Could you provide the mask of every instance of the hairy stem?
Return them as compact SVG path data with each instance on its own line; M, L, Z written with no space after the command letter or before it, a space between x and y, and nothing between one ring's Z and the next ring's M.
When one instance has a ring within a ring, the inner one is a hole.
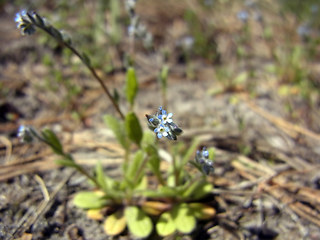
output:
M63 46L67 48L73 52L82 62L89 70L93 76L99 83L102 88L108 97L111 101L116 110L119 114L122 119L124 119L124 116L120 109L119 105L117 103L112 96L108 88L104 83L103 81L98 75L93 67L89 65L87 61L85 60L84 56L79 53L70 43L60 40L59 40L53 36L51 32L49 30L38 25L35 25L40 28L46 32L51 36L52 36Z

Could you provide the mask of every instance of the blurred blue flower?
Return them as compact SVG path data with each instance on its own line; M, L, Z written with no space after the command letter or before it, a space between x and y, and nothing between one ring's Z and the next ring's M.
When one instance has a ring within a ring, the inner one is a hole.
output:
M214 165L213 161L209 159L209 151L205 148L207 147L203 147L201 151L197 150L195 158L195 161L199 164L202 171L205 175L210 175L208 174L213 173L214 169Z
M249 13L245 10L241 10L243 11L239 11L237 14L237 18L242 21L244 22L248 22L247 21L249 17Z
M297 32L301 37L305 37L310 36L310 35L312 31L312 30L309 24L306 23L301 25L297 28Z
M15 21L17 24L17 28L20 29L22 35L31 35L36 31L35 27L33 23L30 19L26 10L23 10L18 13L17 13L15 17Z
M20 127L19 125L17 136L20 141L20 142L29 143L33 141L34 140L34 136L33 136L31 128L27 126L21 125Z
M313 4L310 8L310 10L313 14L318 13L319 7L319 5L315 4Z

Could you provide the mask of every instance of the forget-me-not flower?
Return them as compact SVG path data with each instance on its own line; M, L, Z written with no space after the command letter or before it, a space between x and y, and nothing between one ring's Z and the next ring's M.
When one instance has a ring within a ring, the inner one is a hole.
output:
M214 165L213 161L209 159L209 151L205 148L207 147L203 147L201 151L198 150L196 153L195 160L200 166L203 173L207 175L208 175L214 171Z
M166 110L162 109L162 107L160 107L159 110L161 113L162 114L157 117L161 120L161 122L164 124L168 123L172 123L173 122L172 118L173 114L171 113L167 114Z
M29 143L33 141L34 140L34 136L33 136L31 127L23 125L21 125L18 129L17 137L19 138L20 142Z
M31 35L36 31L34 23L31 20L26 10L23 10L18 13L17 13L15 17L15 21L17 24L17 28L20 29L22 35Z
M156 133L157 133L157 137L160 138L162 138L162 136L166 137L168 136L169 128L164 126L165 125L161 124L153 131Z
M146 115L146 116L148 120L148 125L150 129L154 131L157 135L158 138L162 138L163 136L171 140L176 140L178 135L182 134L182 129L181 129L174 123L172 118L174 114L170 113L169 113L161 107L159 107L159 108L155 115Z

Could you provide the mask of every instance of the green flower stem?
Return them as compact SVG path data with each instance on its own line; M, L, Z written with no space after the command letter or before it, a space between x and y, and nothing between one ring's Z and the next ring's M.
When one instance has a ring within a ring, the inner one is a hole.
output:
M124 173L127 171L129 163L130 154L130 150L127 148L126 147L125 152L124 160L123 169Z
M59 149L56 149L55 146L46 140L41 136L38 133L38 132L31 128L30 127L30 131L34 137L38 139L40 141L46 144L55 150L56 153L64 158L69 161L74 162L75 162L71 154L59 151ZM89 179L94 182L94 183L98 188L102 188L101 187L95 178L90 175L83 167L77 164L76 165L74 168L84 175Z
M177 166L176 155L174 155L173 158L173 163L172 161L173 166L173 170L175 179L175 186L178 186L179 182L179 172Z
M124 116L119 107L119 106L114 99L110 93L107 87L102 80L98 75L92 66L89 65L89 64L81 54L70 44L69 43L62 40L58 39L54 36L52 34L49 30L38 25L35 25L38 27L43 30L51 36L55 38L60 44L69 49L76 55L89 70L94 77L99 83L106 94L111 101L116 110L119 114L122 119L124 119Z
M162 105L164 109L166 109L168 105L167 98L167 93L166 89L162 88L161 89L162 101Z
M96 185L96 187L101 188L102 188L95 178L90 175L83 167L77 164L75 162L71 154L68 154L64 153L60 155L65 158L65 159L75 163L76 165L74 168L89 179Z
M76 170L77 170L82 174L92 181L96 186L98 188L102 189L102 188L95 178L90 175L83 167L77 164Z

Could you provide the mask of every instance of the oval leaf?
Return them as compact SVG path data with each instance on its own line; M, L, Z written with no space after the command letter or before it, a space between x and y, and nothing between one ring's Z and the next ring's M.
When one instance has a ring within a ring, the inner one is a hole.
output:
M177 205L173 208L171 212L174 223L175 223L176 229L183 233L189 233L193 231L196 225L196 220L192 213L187 204L183 203L184 204Z
M171 206L170 204L162 202L156 201L147 201L142 204L142 208L147 214L152 215L158 216L159 215L170 208Z
M144 154L142 150L138 150L135 154L134 157L131 162L128 169L127 168L126 175L127 179L129 180L134 184L138 182L142 176L143 171L141 171L140 169L141 169L143 162L144 158ZM138 173L141 176L137 176ZM134 180L137 182L133 182ZM140 170L140 172L138 171Z
M91 209L96 209L101 208L105 206L107 201L106 200L101 198L104 194L103 192L97 192L87 191L85 192L81 192L77 193L73 200L74 205L80 208Z
M59 165L64 166L76 168L79 168L79 165L73 161L68 159L57 159L59 160L55 160L55 163Z
M105 115L104 118L104 120L107 125L113 132L119 143L126 149L128 148L128 144L125 133L123 125L119 120L110 115Z
M207 182L208 183L204 183L200 186L193 192L193 196L194 200L203 198L204 197L208 194L210 194L213 188L213 185L211 183Z
M104 217L101 211L101 209L89 209L87 212L87 217L94 220L98 220L99 221L103 219Z
M118 211L107 217L107 218L104 223L103 227L106 234L114 236L115 235L117 235L124 231L125 228L127 223L126 220L125 215L124 217L123 211L119 210Z
M216 210L212 207L208 205L200 203L191 203L190 202L189 207L193 213L193 215L197 218L202 220L206 220L210 219L214 217L216 213Z
M135 70L133 67L129 67L127 70L126 79L126 86L125 88L127 101L129 102L131 106L133 106L135 97L137 93L138 89L138 84L135 72Z
M54 132L49 129L45 129L41 131L42 135L42 136L56 154L61 155L63 154L63 150L62 145L60 141Z
M127 220L128 227L130 231L135 237L140 238L144 238L148 237L151 233L153 228L153 225L151 220L142 210L135 206L130 206L125 209L125 216Z
M135 114L132 112L131 112L127 114L125 118L125 126L126 132L129 138L138 145L140 146L140 143L142 139L143 134L141 126L139 121Z
M164 212L160 217L157 223L156 224L156 229L158 234L163 237L167 236L173 233L176 229L175 223L174 222L172 218L170 213L168 212Z
M102 189L102 191L103 189L106 193L108 188L106 181L105 176L102 165L100 161L98 161L98 163L96 165L96 170L95 168L96 175L96 179L99 185Z

